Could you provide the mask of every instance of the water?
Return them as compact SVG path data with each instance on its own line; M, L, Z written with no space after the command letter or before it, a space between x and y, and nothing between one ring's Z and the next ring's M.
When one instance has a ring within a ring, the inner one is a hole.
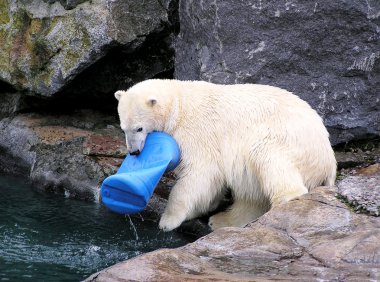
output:
M112 213L99 204L72 200L55 195L44 193L32 188L22 180L7 176L0 176L0 281L79 281L87 277L91 274L116 263L146 252L165 247L177 247L185 244L191 240L178 233L163 233L158 230L157 223L137 216L128 217Z

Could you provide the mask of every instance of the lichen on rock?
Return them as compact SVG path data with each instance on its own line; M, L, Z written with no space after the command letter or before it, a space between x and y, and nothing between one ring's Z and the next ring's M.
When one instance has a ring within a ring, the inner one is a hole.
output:
M124 47L132 51L140 46L150 34L162 30L169 20L168 11L157 1L149 1L149 3L114 1L98 1L14 1L9 4L5 1L0 2L0 42L2 47L0 53L0 79L14 85L17 89L24 90L35 94L49 97L53 96L85 69L104 56L114 46Z

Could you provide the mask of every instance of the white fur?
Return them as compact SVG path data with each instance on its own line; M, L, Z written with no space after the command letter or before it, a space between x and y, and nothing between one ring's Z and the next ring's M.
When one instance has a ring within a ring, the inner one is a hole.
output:
M125 132L130 151L142 150L146 134L154 130L167 132L175 138L181 149L181 163L176 169L178 180L170 194L168 204L159 224L161 229L168 231L178 227L182 222L206 213L217 204L224 194L227 187L231 188L234 204L226 211L210 217L209 225L214 229L226 226L243 226L266 212L271 206L280 204L306 193L311 189L320 185L334 185L336 171L336 162L327 131L317 113L305 102L286 90L270 86L249 84L241 85L218 85L206 82L167 80L147 80L136 85L125 92L118 91L119 101L118 109L122 128ZM143 127L143 132L136 133L135 128Z

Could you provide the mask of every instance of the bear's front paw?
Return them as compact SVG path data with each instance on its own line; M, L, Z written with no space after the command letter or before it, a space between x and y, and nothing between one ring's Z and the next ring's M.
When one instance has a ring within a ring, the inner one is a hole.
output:
M180 226L182 222L183 222L185 218L180 217L177 215L171 215L164 213L161 218L159 224L159 228L166 232L169 231L170 231Z

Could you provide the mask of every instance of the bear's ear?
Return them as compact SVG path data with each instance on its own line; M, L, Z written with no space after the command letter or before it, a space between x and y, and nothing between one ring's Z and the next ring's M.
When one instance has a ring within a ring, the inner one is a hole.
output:
M157 99L154 97L149 97L147 101L147 105L152 107L157 104Z
M114 95L115 95L115 98L119 101L121 97L125 92L126 91L119 90L117 91L116 91Z

